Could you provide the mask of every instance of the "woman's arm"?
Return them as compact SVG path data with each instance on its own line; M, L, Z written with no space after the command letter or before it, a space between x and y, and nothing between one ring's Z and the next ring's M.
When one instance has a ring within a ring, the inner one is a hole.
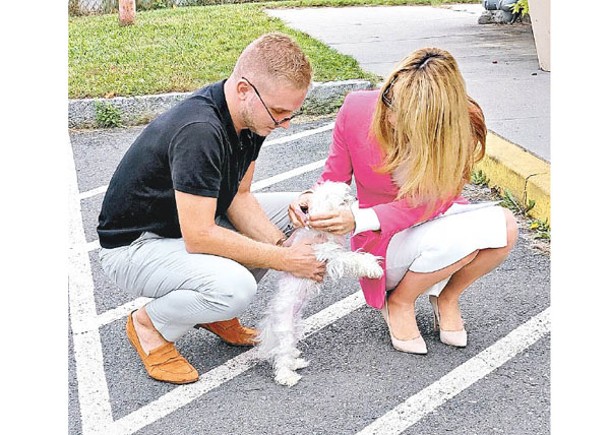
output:
M345 134L345 126L350 111L349 98L347 97L344 104L338 112L333 133L332 143L330 147L329 154L323 169L322 173L316 184L326 181L342 182L350 185L352 180L353 170L351 157Z
M347 96L343 105L338 112L333 131L333 138L328 157L326 161L321 175L315 185L328 181L341 182L351 185L353 170L350 152L346 142L344 132L345 124L350 109L348 104L349 96ZM304 226L309 224L308 217L305 213L308 209L309 196L312 190L306 190L289 206L288 214L293 224L296 228Z

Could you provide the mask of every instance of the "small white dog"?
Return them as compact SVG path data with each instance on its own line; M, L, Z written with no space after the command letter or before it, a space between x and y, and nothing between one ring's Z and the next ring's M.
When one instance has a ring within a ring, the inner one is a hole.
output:
M300 357L301 353L295 345L303 338L302 311L308 301L319 294L322 285L312 280L300 278L286 272L279 272L278 288L269 305L268 310L259 327L260 332L258 338L257 352L260 359L269 361L274 369L275 381L280 385L294 386L302 377L295 370L309 366L307 361ZM308 228L300 228L295 231L293 243L306 238L314 241L316 255L319 261L326 261L326 278L335 281L348 276L358 278L362 277L379 278L384 274L377 257L365 252L352 252L345 247L345 237L324 233ZM318 214L341 208L349 208L354 200L348 185L334 182L326 182L317 186L314 190L309 203L309 213Z

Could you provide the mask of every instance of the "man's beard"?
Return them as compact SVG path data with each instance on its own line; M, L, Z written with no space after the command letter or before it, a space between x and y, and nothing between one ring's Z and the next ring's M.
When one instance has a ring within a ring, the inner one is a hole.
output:
M241 108L240 115L241 119L243 123L246 128L260 136L266 136L270 133L261 134L258 130L254 121L253 112L249 104Z

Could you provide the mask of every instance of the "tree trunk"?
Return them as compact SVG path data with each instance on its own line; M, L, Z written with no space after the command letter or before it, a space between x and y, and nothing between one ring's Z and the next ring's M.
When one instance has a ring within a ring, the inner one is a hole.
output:
M122 26L126 26L134 24L135 20L136 9L135 0L119 0L119 24Z

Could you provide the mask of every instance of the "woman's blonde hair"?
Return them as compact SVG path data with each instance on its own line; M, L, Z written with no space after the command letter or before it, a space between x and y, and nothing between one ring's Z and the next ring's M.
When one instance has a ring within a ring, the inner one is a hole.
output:
M398 198L409 198L414 205L447 200L458 196L464 185L469 181L474 163L482 158L485 150L486 130L483 113L477 103L467 95L464 80L452 55L446 51L436 48L425 48L416 51L402 61L389 76L381 88L372 123L371 132L379 143L384 153L384 160L377 170L382 173L400 172L404 175L400 180ZM395 116L395 122L389 122L388 116Z

